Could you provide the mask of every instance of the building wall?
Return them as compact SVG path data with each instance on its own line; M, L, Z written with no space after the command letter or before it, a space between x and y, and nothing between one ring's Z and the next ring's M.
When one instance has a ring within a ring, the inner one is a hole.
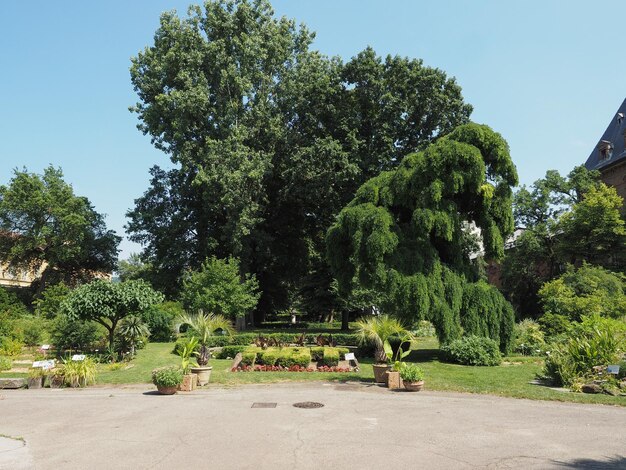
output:
M603 182L609 186L615 187L619 195L626 200L626 162L621 162L606 170L602 170L602 178Z

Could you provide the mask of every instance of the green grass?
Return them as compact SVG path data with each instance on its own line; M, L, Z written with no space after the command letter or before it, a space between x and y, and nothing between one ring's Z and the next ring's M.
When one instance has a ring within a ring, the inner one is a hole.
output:
M626 397L613 397L606 395L592 395L559 391L543 386L530 384L541 372L544 361L540 358L522 356L508 357L500 367L475 367L444 363L440 361L437 341L433 338L421 338L413 344L414 350L407 359L411 362L416 362L424 369L426 377L426 389L431 390L476 393L518 398L585 403L596 403L626 406ZM356 373L284 372L243 372L233 373L229 370L231 361L212 359L209 365L213 366L210 384L227 385L307 381L316 380L373 382L373 374L371 360L361 359L361 371ZM129 364L124 364L120 370L111 370L111 366L106 364L98 365L97 384L120 384L149 383L151 379L151 371L155 368L170 365L180 365L180 358L172 353L173 343L149 343L145 349L139 351L137 357ZM27 374L2 372L0 377L26 377Z

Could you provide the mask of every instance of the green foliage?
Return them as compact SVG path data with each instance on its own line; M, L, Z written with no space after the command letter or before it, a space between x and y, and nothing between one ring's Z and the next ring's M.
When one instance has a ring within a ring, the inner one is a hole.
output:
M183 377L183 371L178 367L170 366L156 369L152 371L152 381L154 385L162 387L176 387L182 383Z
M106 228L103 215L97 213L86 198L75 195L71 186L64 181L61 170L48 166L42 175L16 170L8 186L0 186L0 259L8 263L11 270L25 270L40 274L38 281L40 293L48 283L64 282L69 283L90 279L98 272L110 272L115 268L117 260L117 246L122 239Z
M258 309L266 313L291 307L292 300L299 295L304 311L319 313L342 304L332 290L332 276L324 259L324 233L359 185L382 170L396 166L403 155L422 148L468 120L472 107L464 103L459 85L440 70L425 66L421 60L392 56L381 58L369 47L345 64L338 58L330 58L310 49L314 35L291 19L275 17L267 0L212 1L191 9L189 17L181 18L171 12L163 14L153 44L134 57L130 77L140 99L133 109L140 121L140 129L181 168L167 172L153 167L151 187L136 203L135 209L129 213L131 238L147 247L142 257L165 275L161 285L176 288L182 272L187 268L198 269L201 261L212 255L224 258L230 255L241 258L243 272L256 272L263 296Z
M583 317L581 323L574 323L562 342L553 345L546 359L544 373L561 385L571 385L579 377L591 374L593 367L614 364L622 358L626 348L626 324L622 321L593 315L588 317Z
M194 353L198 348L199 342L196 337L186 338L186 341L182 343L182 348L178 349L178 354L181 359L181 367L184 374L188 374L191 366L191 358Z
M550 341L556 337L565 333L571 328L571 322L568 316L550 313L544 313L537 321L546 338Z
M59 314L53 321L51 332L51 342L60 350L65 350L69 349L81 351L87 351L93 349L105 340L104 329L94 322L90 321L85 321L71 318L64 314Z
M52 321L44 319L44 318L32 315L26 315L13 322L15 328L19 328L23 333L23 340L26 346L36 346L48 341L50 337L50 332L52 328Z
M585 264L577 269L569 265L566 272L558 278L545 284L539 291L539 296L542 302L546 314L564 315L573 321L578 321L585 315L598 315L615 318L623 316L626 309L625 279L623 275L618 273L613 273L602 268Z
M204 262L200 270L196 272L192 272L184 279L181 299L186 309L195 312L203 312L222 315L231 319L243 316L256 307L259 297L258 284L254 276L247 276L242 280L239 271L239 261L233 257L223 260L212 257Z
M441 347L441 349L447 360L461 364L476 366L496 366L500 364L502 360L498 343L490 338L475 336L466 336Z
M64 360L63 371L64 380L66 385L74 387L84 387L95 382L97 371L96 363L92 358L88 357L81 361L74 361L70 359Z
M340 359L340 351L335 348L325 347L323 353L322 363L326 366L337 366Z
M311 354L309 348L282 348L279 353L279 355L275 364L285 367L290 367L296 365L303 367L307 367L311 361Z
M273 348L269 348L264 350L259 353L259 359L261 364L268 365L276 365L279 358L281 354L280 350Z
M257 358L258 353L256 351L252 351L248 350L249 351L244 351L242 354L242 359L241 364L250 366L254 365Z
M183 314L176 318L177 325L175 330L180 331L180 326L185 325L189 327L190 333L198 336L198 340L200 347L197 353L198 361L198 365L204 366L208 363L209 355L208 344L211 336L218 331L223 334L232 335L235 331L231 324L231 322L221 315L197 313L193 315Z
M425 376L423 369L415 364L406 364L400 368L399 373L400 371L400 376L403 381L408 383L415 382L423 381Z
M93 321L100 324L108 331L109 345L113 349L115 330L122 319L130 315L138 315L143 311L163 301L163 295L153 290L145 281L137 280L115 283L102 280L95 280L90 283L82 285L72 291L62 306L70 318L80 319L88 321Z
M129 315L120 322L119 331L118 329L119 336L124 342L130 346L130 353L132 357L135 353L135 349L141 342L145 343L150 335L150 330L141 317L136 315Z
M12 367L12 360L8 357L0 356L0 371L10 370Z
M241 345L228 345L230 346L225 346L214 356L218 359L224 359L231 358L231 359L235 357L237 353L241 353L246 350L249 346Z
M175 335L174 330L175 318L184 313L181 303L168 301L153 306L141 312L141 317L146 324L151 334L150 341L157 342L168 342L172 340Z
M514 346L514 351L523 355L541 355L545 350L545 343L544 334L539 323L529 319L526 319L515 325L515 330L514 335L515 339Z
M375 359L380 363L387 363L391 361L394 355L390 342L392 338L402 341L410 341L412 338L411 333L404 327L400 321L387 315L382 315L360 320L356 322L356 335L360 344L369 343L375 345Z
M511 350L513 343L515 320L512 306L500 293L496 288L483 281L469 283L464 286L463 298L460 317L460 322L465 335L491 338L498 343L501 351L507 354Z
M2 355L10 357L14 357L20 355L24 345L22 341L15 339L7 337L0 337L0 355Z
M412 323L422 320L430 320L436 328L440 341L444 343L461 336L461 308L464 298L473 310L465 319L470 331L487 329L505 351L509 347L512 316L497 292L481 286L473 290L466 287L466 279L475 276L469 255L474 244L466 234L472 222L480 229L482 243L487 258L502 258L504 240L513 230L513 218L511 210L512 186L517 183L517 176L504 139L485 125L468 124L459 127L421 152L406 156L396 171L384 172L363 184L350 204L344 208L327 235L328 258L339 283L340 292L349 292L357 285L386 293L385 310ZM474 301L488 300L495 308L484 322L477 321L473 313L484 314L486 309L474 306Z
M62 313L62 305L71 290L62 282L57 284L48 286L42 293L40 297L36 299L33 303L36 315L49 319L53 319Z

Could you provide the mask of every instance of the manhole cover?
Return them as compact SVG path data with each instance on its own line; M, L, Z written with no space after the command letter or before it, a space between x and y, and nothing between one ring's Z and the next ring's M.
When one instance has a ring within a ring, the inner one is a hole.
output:
M264 402L256 402L252 404L252 408L276 408L277 404L278 403Z
M313 408L320 408L324 406L322 403L314 402L300 402L298 403L294 403L293 406L299 408L308 408L306 409Z

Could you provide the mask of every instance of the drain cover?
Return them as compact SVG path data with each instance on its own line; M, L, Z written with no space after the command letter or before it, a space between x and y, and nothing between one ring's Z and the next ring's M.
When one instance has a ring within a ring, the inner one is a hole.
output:
M324 406L324 404L317 402L300 402L298 403L294 403L293 406L299 408L308 408L306 409L315 408L320 408Z
M256 402L252 404L252 408L276 408L277 404L278 403L266 402Z

